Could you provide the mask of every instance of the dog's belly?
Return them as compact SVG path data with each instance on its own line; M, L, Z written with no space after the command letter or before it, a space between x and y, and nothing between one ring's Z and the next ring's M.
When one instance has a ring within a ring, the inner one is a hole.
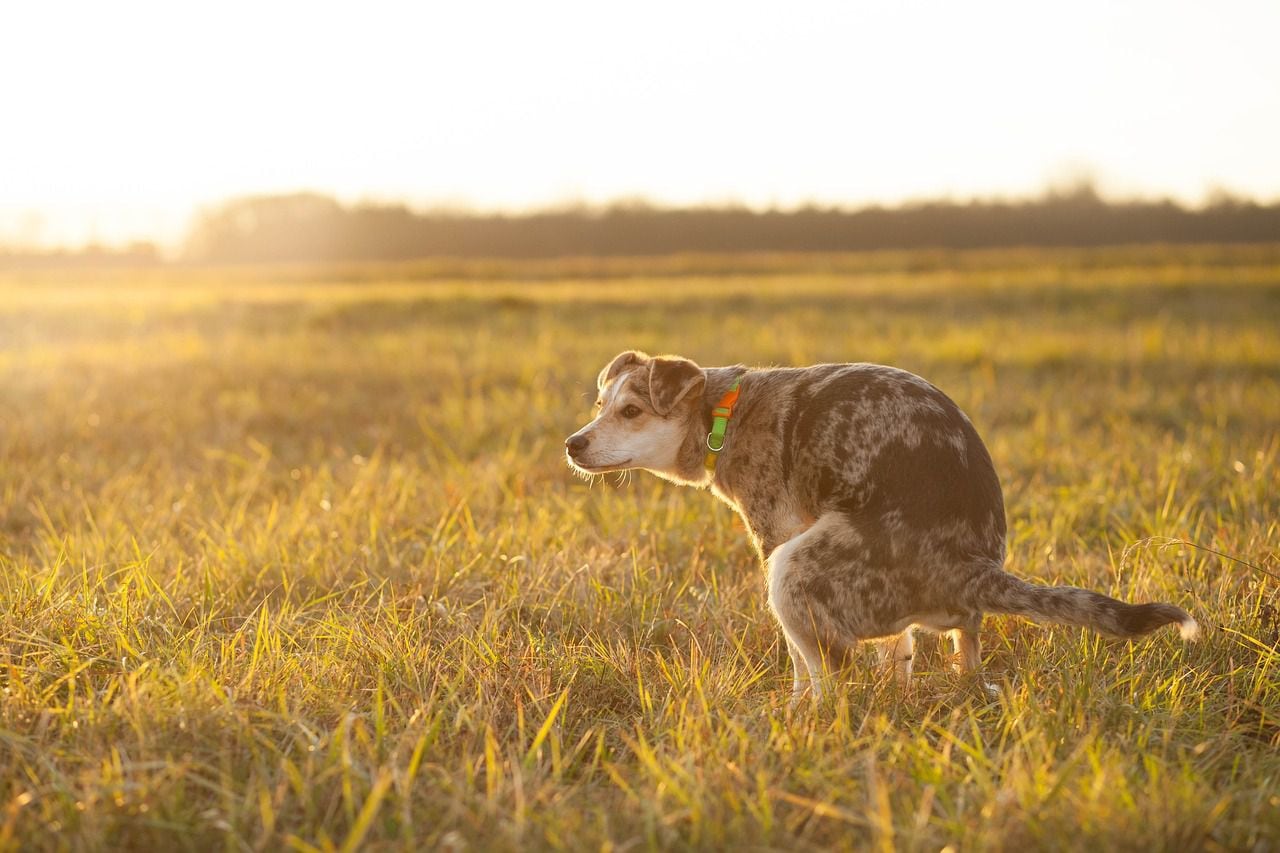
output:
M937 633L942 633L960 628L964 621L964 615L957 613L934 612L918 613L899 620L892 626L891 634L900 633L913 626Z
M902 615L888 617L856 608L845 616L844 626L850 636L863 640L879 639L898 635L913 627L920 628L933 633L944 633L961 628L965 625L969 614L937 610L917 610L906 606Z

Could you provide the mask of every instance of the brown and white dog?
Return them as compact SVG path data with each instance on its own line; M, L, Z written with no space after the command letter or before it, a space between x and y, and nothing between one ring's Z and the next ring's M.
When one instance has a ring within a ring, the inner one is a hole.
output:
M709 488L740 514L766 567L769 603L783 629L794 670L794 699L811 690L818 696L826 668L841 665L856 641L878 640L882 659L892 659L901 680L910 677L914 626L951 634L958 653L957 669L977 673L980 661L979 632L984 613L1004 613L1088 628L1128 639L1177 622L1185 639L1196 636L1197 623L1183 608L1161 603L1131 605L1085 589L1034 585L1004 572L1006 526L1002 492L990 456L967 416L939 389L907 371L871 364L827 364L804 368L702 368L690 360L629 351L620 354L598 375L597 417L565 441L570 465L589 475L640 467L676 483ZM723 449L709 461L707 449L713 409L737 380L739 394L724 434Z

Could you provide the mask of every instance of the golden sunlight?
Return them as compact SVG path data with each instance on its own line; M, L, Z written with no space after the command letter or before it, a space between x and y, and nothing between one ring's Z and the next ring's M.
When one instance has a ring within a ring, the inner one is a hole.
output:
M0 22L0 79L7 81L0 149L0 243L118 242L143 238L172 243L184 234L195 208L241 194L315 190L349 201L379 199L503 209L639 196L670 204L738 201L752 206L889 202L940 196L1026 195L1083 168L1107 191L1197 201L1216 186L1268 200L1280 194L1279 6L1273 3L1172 4L1089 2L1071 8L1011 2L956 4L807 3L803 4L657 3L634 9L594 3L372 4L339 8L306 3L227 3L195 12L180 3L18 4Z

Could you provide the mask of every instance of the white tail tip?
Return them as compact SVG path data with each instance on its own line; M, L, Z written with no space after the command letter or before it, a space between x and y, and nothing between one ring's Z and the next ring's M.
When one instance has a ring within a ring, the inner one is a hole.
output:
M1200 631L1199 625L1194 618L1189 616L1179 623L1179 629L1182 639L1186 641L1194 641L1199 637Z

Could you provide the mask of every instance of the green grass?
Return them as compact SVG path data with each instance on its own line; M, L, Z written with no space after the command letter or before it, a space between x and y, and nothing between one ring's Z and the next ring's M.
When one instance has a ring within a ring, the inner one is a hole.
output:
M1280 249L1265 247L636 261L82 274L29 273L0 280L0 848L42 849L664 848L1271 849L1280 841ZM683 353L705 364L872 360L912 369L949 391L986 437L1007 494L1011 572L1189 608L1206 628L1203 641L1185 647L1172 631L1128 645L1071 629L990 617L984 631L985 667L1001 694L991 703L951 676L936 643L923 641L914 688L903 693L869 663L823 705L789 711L790 665L763 597L763 578L738 522L708 494L666 485L647 475L585 483L565 469L560 442L588 417L597 369L623 347ZM1257 567L1184 545L1137 544L1152 536L1193 542Z

